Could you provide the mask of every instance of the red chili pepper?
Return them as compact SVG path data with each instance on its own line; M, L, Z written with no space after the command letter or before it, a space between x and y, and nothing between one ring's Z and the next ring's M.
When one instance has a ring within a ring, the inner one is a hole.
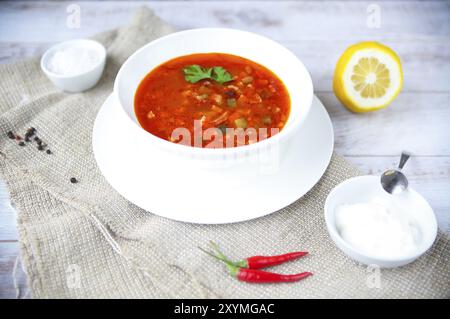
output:
M249 257L243 260L247 267L244 268L258 269L277 265L299 258L309 253L305 252L292 252L286 254L271 256L255 256Z
M258 269L278 265L304 256L308 254L308 252L292 252L280 255L270 256L255 256L249 257L239 261L235 262L230 261L220 250L215 242L211 242L210 241L211 245L220 257L225 260L237 267L253 269Z
M199 247L199 249L216 259L220 260L226 264L231 275L241 281L252 283L271 283L294 282L299 281L308 277L312 275L312 272L306 272L295 274L289 274L289 275L274 273L256 269L243 268L235 265L235 263L231 262L219 252L217 253L221 255L216 255Z
M230 274L239 280L250 283L273 283L292 282L296 282L306 278L313 274L310 272L306 272L295 274L290 274L288 275L275 273L254 269L241 268L228 264L227 264Z

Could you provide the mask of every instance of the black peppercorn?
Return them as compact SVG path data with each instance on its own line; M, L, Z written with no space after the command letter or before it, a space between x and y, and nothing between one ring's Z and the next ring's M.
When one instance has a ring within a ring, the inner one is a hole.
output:
M25 146L25 144L22 140L21 143L20 141L18 145L21 146Z
M51 150L49 149L47 149L46 152L48 154L52 154Z
M70 182L74 184L78 182L76 178L72 177L70 180Z
M11 139L15 139L15 136L13 132L12 131L8 131L7 134L7 136Z

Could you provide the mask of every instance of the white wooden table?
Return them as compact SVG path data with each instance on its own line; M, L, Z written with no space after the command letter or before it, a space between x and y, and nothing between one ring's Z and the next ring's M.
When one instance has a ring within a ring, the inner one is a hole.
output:
M367 174L378 174L384 170L397 164L398 156L402 149L408 149L415 155L407 165L406 171L411 181L411 185L428 199L435 210L441 229L450 234L450 3L446 1L372 1L368 2L318 1L153 1L144 3L153 9L159 16L179 29L203 27L231 27L253 31L270 37L282 43L294 52L310 70L313 79L316 94L321 98L332 118L336 137L335 150ZM81 13L80 28L68 28L66 21L73 7L67 7L74 2L14 2L0 2L0 63L9 63L28 57L42 54L52 43L78 37L87 37L99 32L127 24L135 11L144 2L116 1L87 2L77 1ZM403 91L390 107L372 114L352 114L342 107L333 94L331 85L334 66L340 54L351 44L363 40L377 40L390 46L401 56L405 78ZM15 214L9 204L6 189L0 179L0 298L15 298L11 275L15 259L18 254L18 237L15 225ZM379 25L372 19L377 17L379 11Z

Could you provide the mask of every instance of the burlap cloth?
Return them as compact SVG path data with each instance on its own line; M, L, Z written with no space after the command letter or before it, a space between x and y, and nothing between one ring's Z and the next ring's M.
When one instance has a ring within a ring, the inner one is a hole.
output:
M110 297L141 298L170 297L193 298L234 297L238 298L381 297L450 297L449 238L440 233L433 248L423 257L406 267L381 271L380 287L376 288L370 278L373 272L349 259L338 250L328 236L323 217L323 204L328 193L339 182L359 174L357 170L335 154L327 171L319 183L305 196L290 206L278 212L256 220L226 225L199 225L182 223L162 218L140 209L117 194L107 183L96 166L91 147L91 137L94 119L102 103L111 92L116 72L128 56L144 44L173 30L150 11L142 8L128 27L96 36L108 49L107 67L101 82L93 90L80 94L65 94L54 87L41 72L38 59L0 67L0 171L9 188L12 200L18 211L18 226L22 259L28 275L30 287L34 298ZM301 249L308 249L312 254L301 260L278 267L278 272L312 271L315 275L300 283L271 285L254 285L241 283L228 276L223 266L198 250L197 245L207 246L208 240L216 240L231 257L238 258L256 254L272 254ZM55 153L50 155L38 151L35 146L21 147L5 136L7 131L23 132L30 126L34 127ZM80 182L74 185L68 181L74 175Z

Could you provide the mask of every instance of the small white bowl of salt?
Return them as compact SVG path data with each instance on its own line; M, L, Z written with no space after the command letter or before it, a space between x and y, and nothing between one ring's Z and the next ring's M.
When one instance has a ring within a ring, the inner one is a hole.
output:
M41 67L43 71L52 82L56 86L64 91L72 93L83 92L95 86L101 77L105 66L106 56L106 49L102 44L96 41L87 39L78 39L63 42L53 46L45 52L41 59Z

